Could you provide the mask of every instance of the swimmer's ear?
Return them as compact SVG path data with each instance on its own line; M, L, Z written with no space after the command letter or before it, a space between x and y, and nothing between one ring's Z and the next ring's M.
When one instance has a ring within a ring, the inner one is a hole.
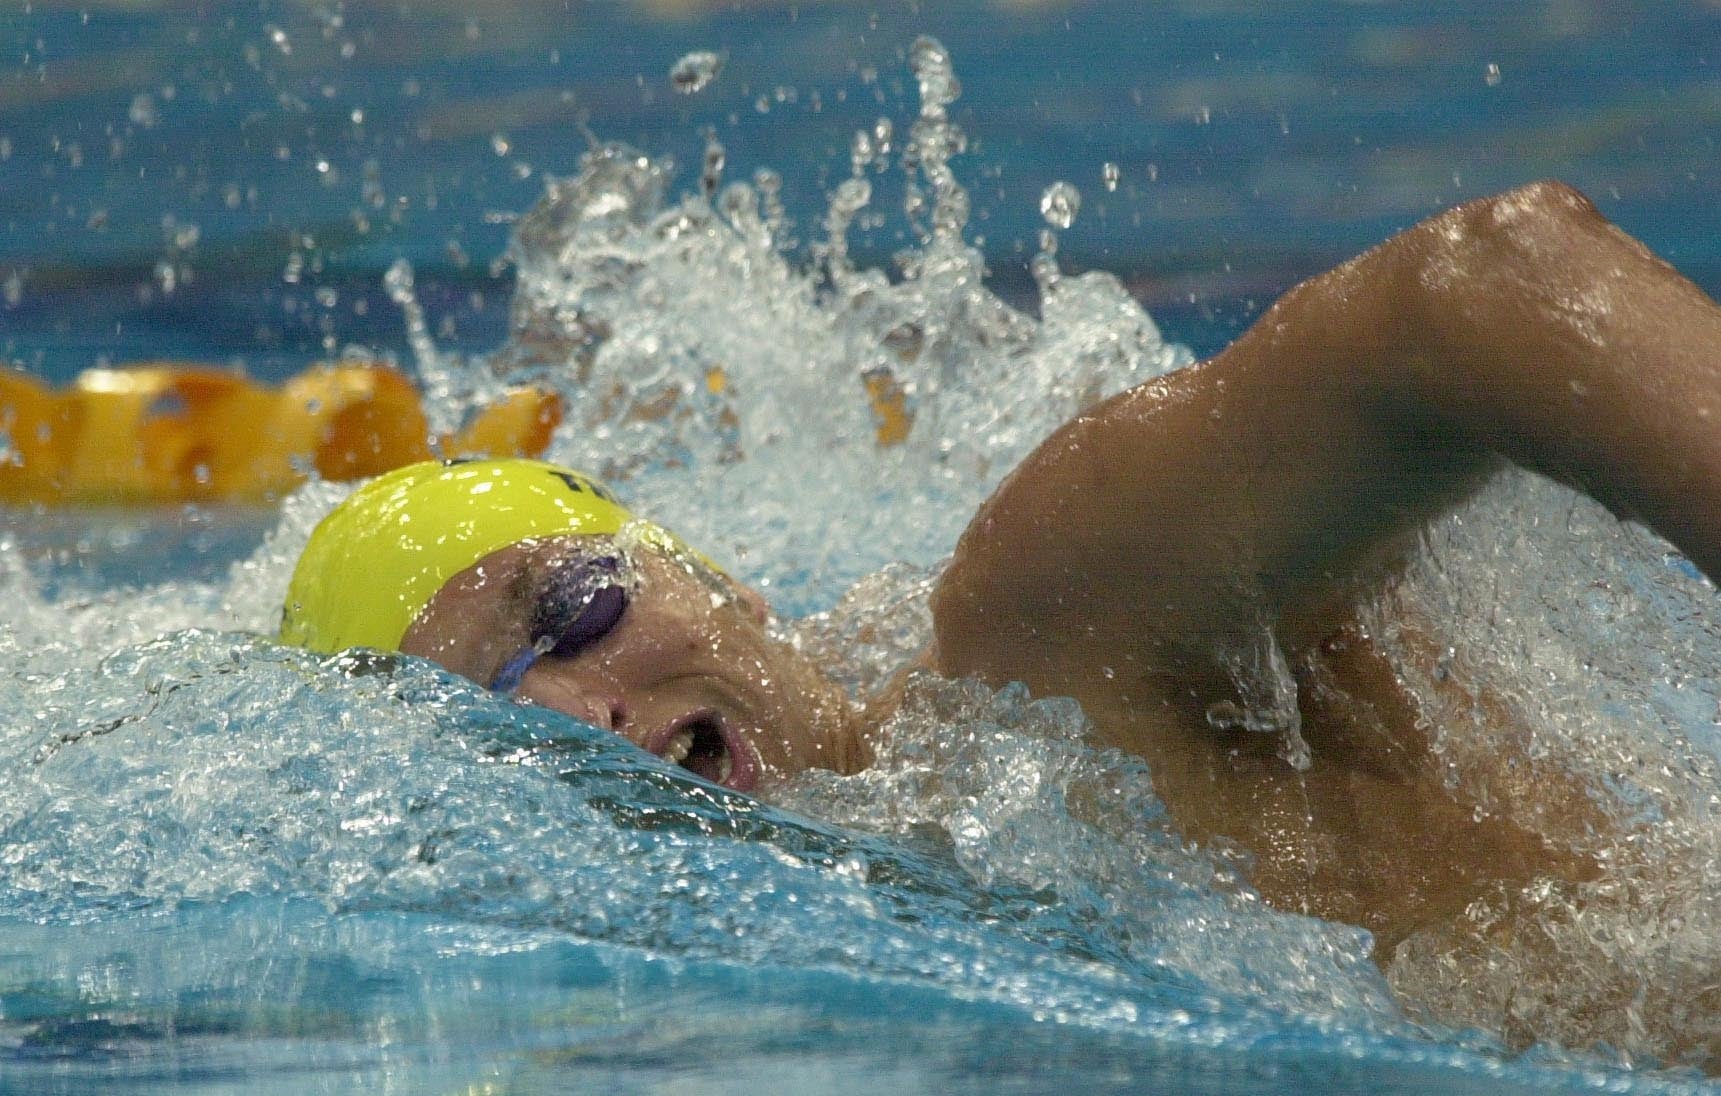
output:
M769 617L770 610L769 605L763 595L751 587L740 583L734 583L743 610L757 623L763 625Z

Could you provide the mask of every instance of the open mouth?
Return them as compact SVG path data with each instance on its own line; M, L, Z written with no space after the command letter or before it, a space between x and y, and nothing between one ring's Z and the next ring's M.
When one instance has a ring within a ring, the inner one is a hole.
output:
M653 736L646 746L650 751L711 782L742 792L751 791L759 779L759 764L749 744L715 711L700 710L678 718Z

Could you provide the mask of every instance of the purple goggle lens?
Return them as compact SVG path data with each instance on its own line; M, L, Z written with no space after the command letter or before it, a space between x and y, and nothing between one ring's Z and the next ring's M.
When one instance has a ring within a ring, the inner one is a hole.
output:
M509 693L515 690L531 667L546 654L560 658L571 658L603 638L616 626L626 610L628 599L623 563L617 555L565 562L550 575L534 606L531 643L507 661L489 685L493 691Z

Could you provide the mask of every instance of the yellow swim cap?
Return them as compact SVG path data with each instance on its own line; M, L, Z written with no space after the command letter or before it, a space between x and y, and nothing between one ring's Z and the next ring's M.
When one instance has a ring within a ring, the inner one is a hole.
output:
M532 459L419 462L382 476L355 492L317 525L298 562L286 597L280 634L282 641L326 654L359 645L394 651L417 616L448 580L496 550L529 538L577 534L616 534L634 519L600 483L571 470Z

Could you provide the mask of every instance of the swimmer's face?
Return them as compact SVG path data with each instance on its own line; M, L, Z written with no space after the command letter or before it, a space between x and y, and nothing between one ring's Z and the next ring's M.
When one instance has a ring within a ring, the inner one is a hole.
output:
M593 549L587 538L565 537L517 544L493 553L450 580L412 624L401 643L403 652L430 658L446 668L484 685L504 680L518 698L565 712L736 790L751 791L768 778L816 767L853 772L864 763L853 714L845 695L808 660L765 634L765 605L757 595L694 563L643 545L629 549L624 560L625 607L614 613L620 598L590 598L589 577L596 560L600 586L610 580L615 558ZM557 634L543 639L547 603ZM536 639L541 657L530 657Z

